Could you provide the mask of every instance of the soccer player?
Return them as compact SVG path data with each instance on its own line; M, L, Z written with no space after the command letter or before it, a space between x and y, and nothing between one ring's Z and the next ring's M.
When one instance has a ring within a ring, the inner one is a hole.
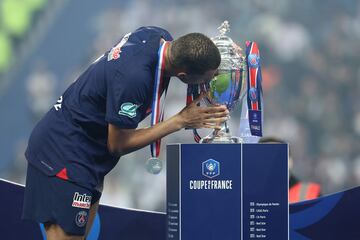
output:
M32 132L25 155L28 161L28 166L22 218L44 223L47 239L85 239L90 228L98 207L104 177L117 163L121 156L141 148L183 128L218 128L219 123L225 121L229 113L225 106L201 107L197 105L203 95L172 117L164 121L158 120L152 127L139 129L137 124L153 111L159 112L156 102L167 88L171 76L176 77L186 84L204 83L212 79L220 63L220 55L218 49L209 38L199 33L191 33L172 41L172 37L166 30L156 27L142 27L124 36L121 41L92 64L88 68L75 82L70 85L57 102L38 123Z

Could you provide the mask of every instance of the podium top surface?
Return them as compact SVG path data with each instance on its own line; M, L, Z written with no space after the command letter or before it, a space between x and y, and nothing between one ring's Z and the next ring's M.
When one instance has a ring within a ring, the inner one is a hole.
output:
M171 146L176 145L176 146L181 145L288 145L288 143L168 143L167 146Z

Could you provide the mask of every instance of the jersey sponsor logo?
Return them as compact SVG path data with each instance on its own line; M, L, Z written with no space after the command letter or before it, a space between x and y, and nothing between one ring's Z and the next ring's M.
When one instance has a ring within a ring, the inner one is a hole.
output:
M82 208L86 209L90 209L91 203L91 196L85 194L81 194L77 192L75 192L73 199L72 207Z
M88 218L88 213L85 211L82 211L78 212L75 218L75 222L78 227L84 227L86 225Z
M121 104L121 108L118 113L119 115L123 115L132 118L136 117L137 114L136 111L141 105L138 105L128 102Z
M131 34L131 31L129 34L128 32L116 46L112 48L108 54L107 61L115 60L119 58L120 56L121 51L121 47L127 42Z

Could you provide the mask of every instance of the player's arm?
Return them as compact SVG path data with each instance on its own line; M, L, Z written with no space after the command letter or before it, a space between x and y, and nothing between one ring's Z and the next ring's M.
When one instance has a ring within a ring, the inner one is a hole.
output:
M200 101L200 97L191 104L186 107L176 115L152 127L139 129L122 129L113 124L109 124L108 131L108 148L111 153L119 155L124 155L146 146L150 144L158 139L184 128L212 128L216 129L219 128L219 123L224 122L227 118L229 113L225 106L207 107L198 107L196 104Z

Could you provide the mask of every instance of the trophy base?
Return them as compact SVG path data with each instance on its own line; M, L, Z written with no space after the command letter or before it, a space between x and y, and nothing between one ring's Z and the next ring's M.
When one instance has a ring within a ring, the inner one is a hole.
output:
M225 144L234 143L244 143L244 142L241 138L232 136L233 137L228 137L221 136L217 137L205 137L201 139L199 143L207 143L216 144L220 144L227 143Z
M220 144L227 143L225 144L232 143L244 143L244 141L242 138L234 136L231 135L228 127L226 122L225 121L222 125L222 128L219 130L214 130L212 133L205 137L200 140L199 143L203 143Z

